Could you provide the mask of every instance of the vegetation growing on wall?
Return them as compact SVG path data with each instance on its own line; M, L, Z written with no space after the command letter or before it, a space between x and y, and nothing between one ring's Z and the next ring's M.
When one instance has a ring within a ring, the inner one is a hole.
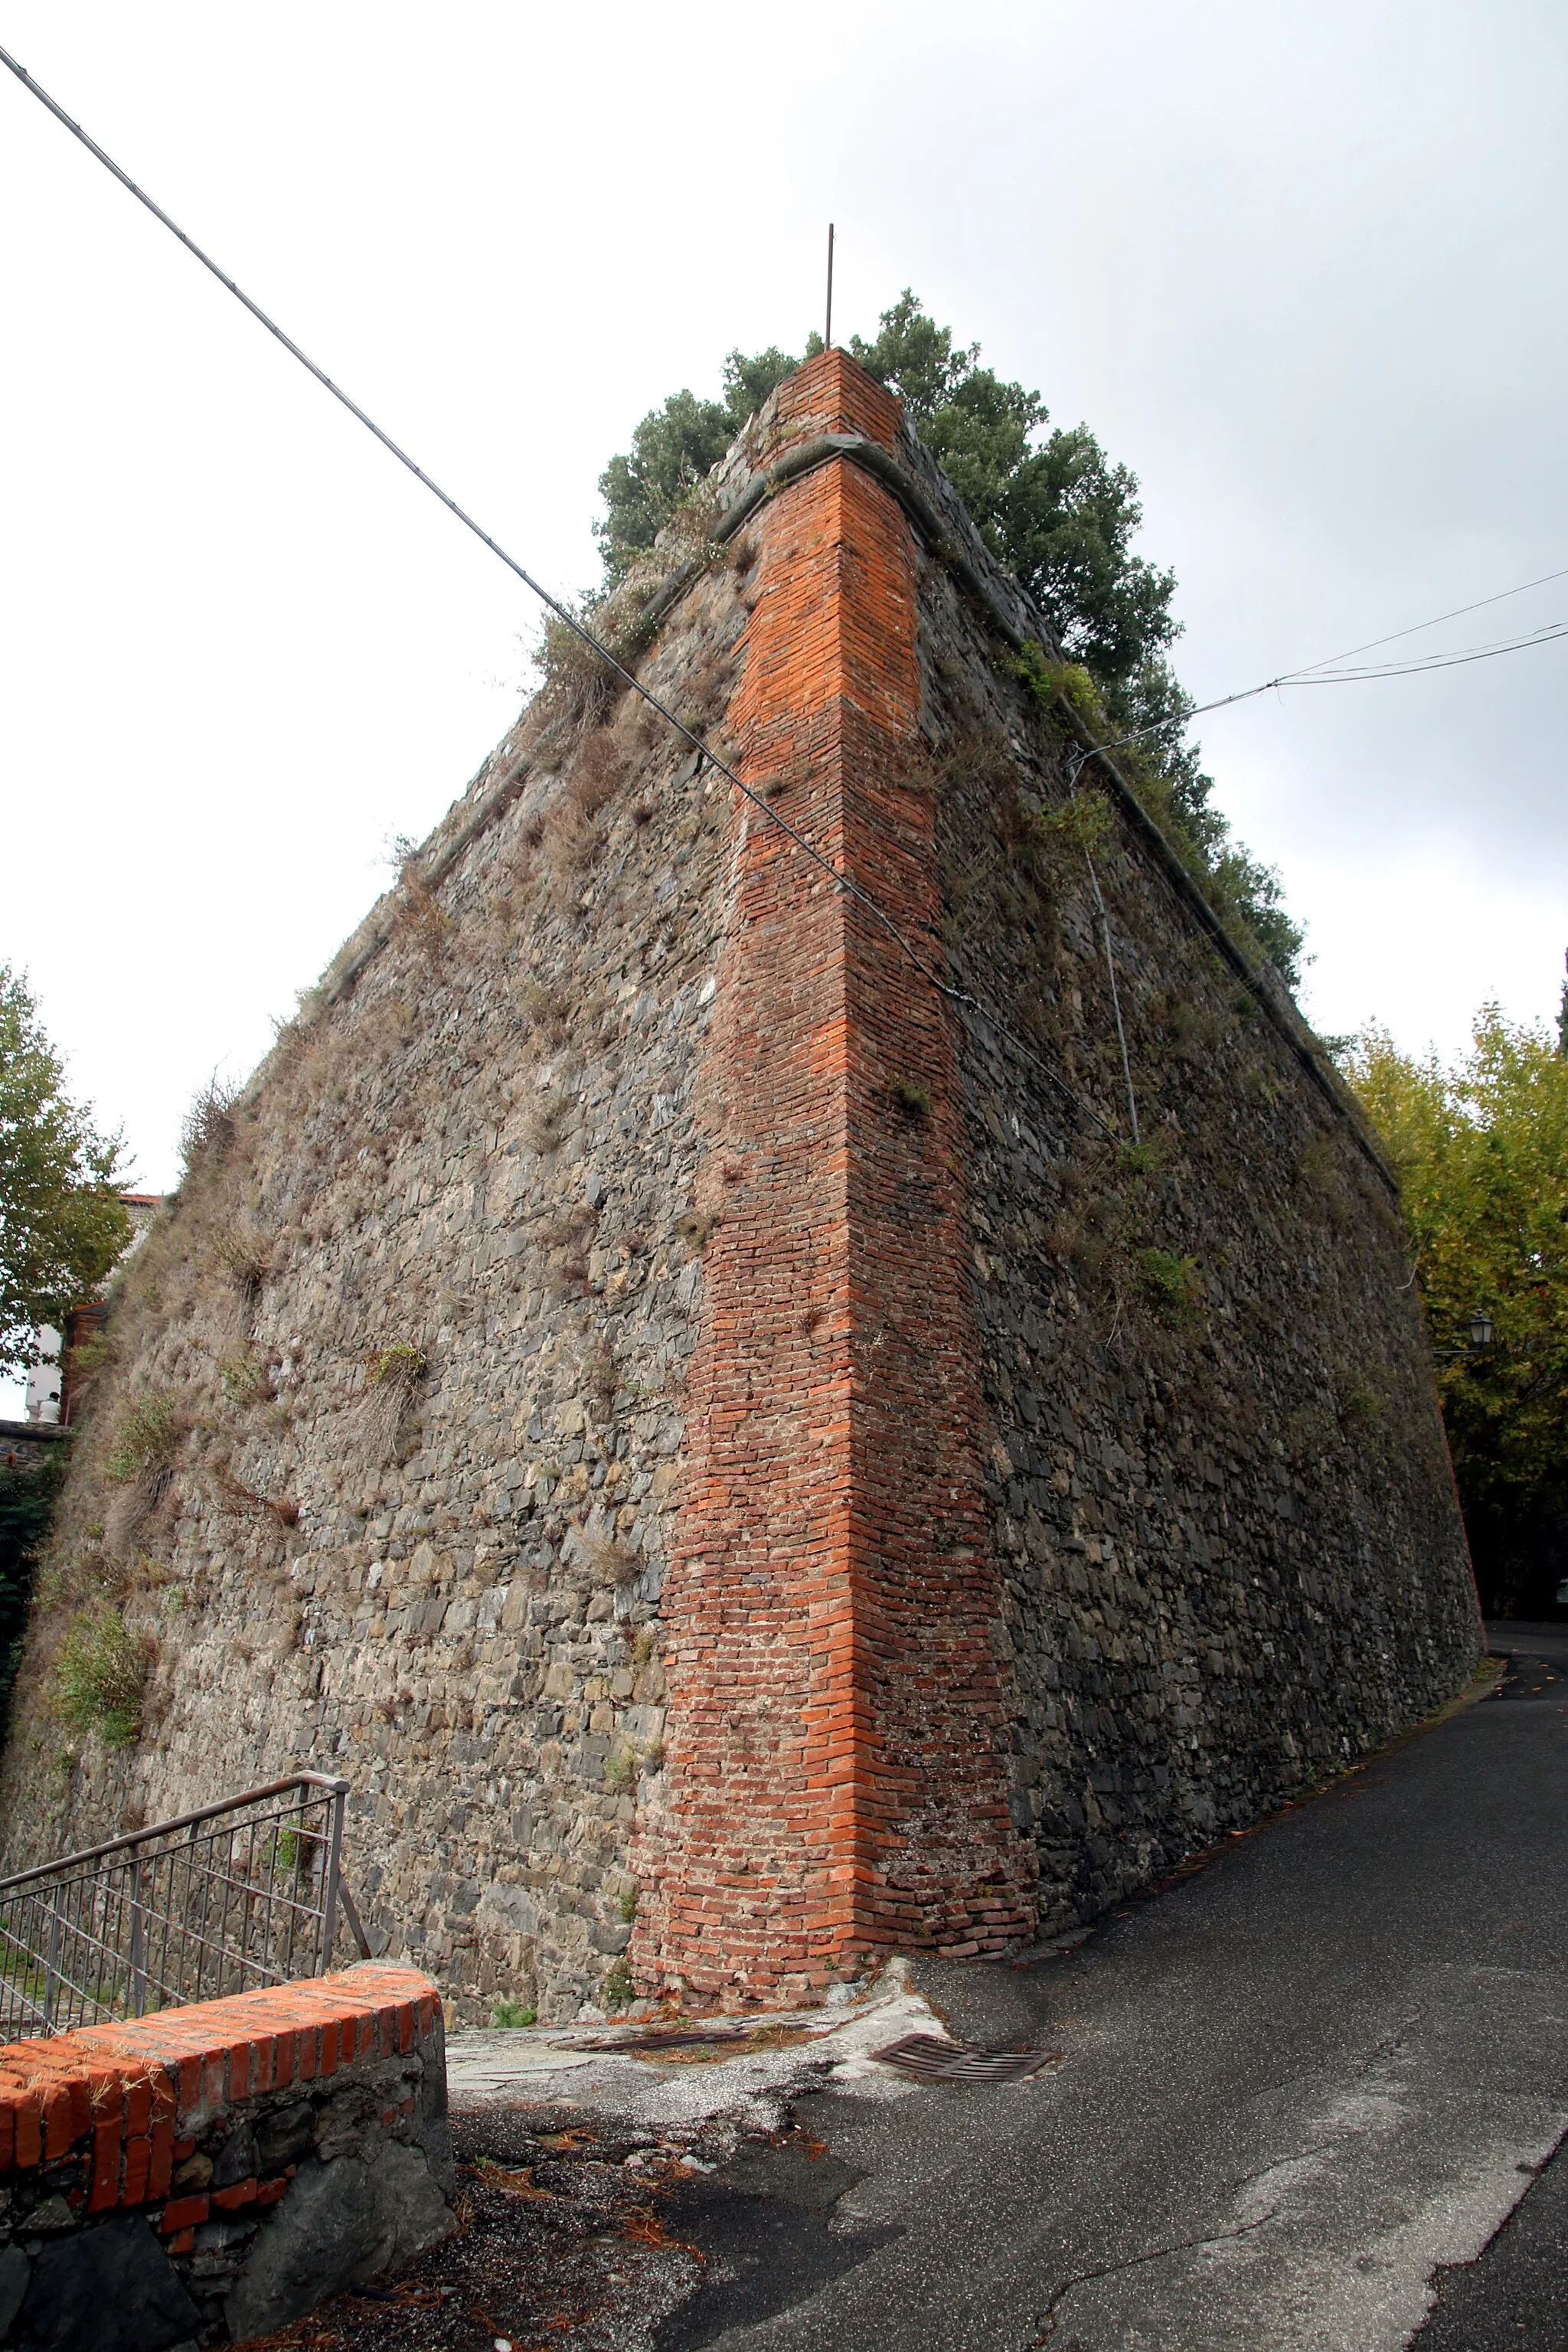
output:
M1499 1614L1550 1615L1557 1582L1568 1574L1568 1039L1540 1026L1511 1024L1490 1003L1478 1015L1471 1049L1452 1065L1402 1055L1385 1031L1366 1031L1350 1055L1349 1073L1383 1136L1397 1176L1435 1348L1449 1355L1437 1370L1446 1420L1484 1605ZM1468 1323L1478 1308L1493 1318L1493 1346L1469 1356Z
M1171 610L1176 578L1132 551L1142 518L1137 477L1109 459L1087 425L1052 428L1039 394L980 365L980 345L959 346L908 289L881 317L876 339L850 338L854 357L902 397L910 420L946 472L987 543L1049 616L1079 687L1058 680L1104 738L1162 730L1124 756L1141 793L1206 883L1218 910L1249 932L1293 985L1299 980L1302 932L1285 912L1279 878L1233 839L1186 728L1194 705L1171 667L1168 650L1182 629ZM721 457L751 415L799 361L773 346L751 357L734 350L724 363L722 399L704 401L684 388L637 425L630 451L613 457L599 481L607 514L598 530L608 589L616 587ZM805 356L823 348L814 334Z
M97 1730L110 1748L133 1746L141 1731L149 1658L146 1646L128 1631L119 1612L106 1602L74 1617L57 1654L54 1665L55 1707L62 1721L78 1731Z

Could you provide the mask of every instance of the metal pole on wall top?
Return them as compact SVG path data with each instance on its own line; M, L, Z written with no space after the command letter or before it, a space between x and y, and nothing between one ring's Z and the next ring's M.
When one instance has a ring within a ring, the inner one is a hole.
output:
M832 310L835 228L831 222L828 230L826 317L824 341L825 348L832 349Z

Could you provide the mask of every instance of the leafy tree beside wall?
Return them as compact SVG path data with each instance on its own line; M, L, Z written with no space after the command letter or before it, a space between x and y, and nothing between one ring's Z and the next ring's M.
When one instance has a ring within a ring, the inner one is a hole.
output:
M115 1190L121 1178L120 1138L104 1136L65 1092L63 1064L38 1023L36 1005L24 978L0 963L0 1372L16 1373L31 1364L38 1327L48 1323L63 1332L69 1309L93 1297L131 1239L132 1222ZM64 1447L37 1471L0 1465L0 1733L26 1622L34 1559L47 1532L64 1465Z
M1508 1022L1495 1004L1482 1008L1469 1052L1453 1066L1402 1055L1385 1032L1368 1030L1351 1053L1348 1071L1384 1139L1397 1175L1434 1343L1439 1351L1466 1349L1471 1314L1483 1308L1495 1322L1495 1344L1477 1356L1456 1354L1437 1370L1444 1412L1484 1606L1504 1615L1551 1616L1557 1583L1568 1575L1568 1001L1561 1034Z
M987 543L1050 617L1068 660L1089 671L1113 735L1131 735L1157 724L1163 731L1127 756L1137 784L1185 852L1216 905L1252 935L1293 984L1299 978L1302 934L1284 910L1279 879L1232 839L1186 727L1193 707L1167 657L1180 627L1170 610L1176 579L1132 551L1142 516L1136 477L1110 460L1087 425L1052 428L1040 395L980 364L980 345L960 346L908 289L881 318L875 340L850 339L854 357L902 397L910 422L948 474ZM641 420L628 452L613 457L599 482L606 516L598 531L608 586L619 581L797 359L775 347L750 357L733 351L724 365L722 399L706 402L684 389ZM813 335L806 357L823 348Z
M122 1179L121 1138L104 1136L65 1092L63 1063L38 1023L36 1005L24 978L0 963L0 1372L16 1373L32 1362L37 1328L47 1323L63 1330L68 1310L92 1297L129 1243L132 1224L115 1188Z
M48 1530L66 1465L66 1441L55 1441L53 1455L37 1469L12 1468L0 1461L0 1740L5 1737L11 1691L21 1656L37 1557Z

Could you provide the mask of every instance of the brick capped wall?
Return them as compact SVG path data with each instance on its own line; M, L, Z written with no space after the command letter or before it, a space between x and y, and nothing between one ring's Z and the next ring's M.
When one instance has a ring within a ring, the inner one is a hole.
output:
M976 1952L1016 1939L1029 1921L1030 1860L1008 1817L1005 1698L990 1640L1001 1606L983 1510L973 1318L961 1268L963 1221L954 1064L939 1000L889 936L751 803L736 806L737 891L701 1078L710 1143L703 1324L688 1393L688 1468L665 1594L668 1798L641 1839L645 1894L633 1955L655 1981L742 1999L818 1988L878 1947L902 1944ZM855 466L835 460L775 495L758 526L757 594L731 722L746 781L931 955L939 955L931 796L910 780L920 744L914 548L909 521L889 492ZM773 452L826 430L896 442L900 404L839 352L805 367L780 394Z
M446 2198L454 2185L447 2126L441 2008L435 1984L409 1969L363 1965L339 1974L0 2047L0 2341L71 2341L68 2316L100 2295L127 2296L147 2310L150 2341L171 2342L164 2320L186 2315L204 2342L274 2328L342 2284L413 2253L453 2226Z

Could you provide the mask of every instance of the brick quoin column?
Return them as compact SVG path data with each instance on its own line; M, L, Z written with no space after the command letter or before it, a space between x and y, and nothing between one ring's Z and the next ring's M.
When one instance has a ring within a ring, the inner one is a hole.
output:
M956 1066L942 1002L883 931L762 814L736 796L734 900L702 1080L709 1132L704 1321L688 1389L688 1474L664 1601L668 1809L642 1827L637 1861L644 1885L632 1955L639 1982L734 2003L808 1995L891 1948L1000 1950L1031 1929L1034 1857L1008 1814L1010 1705L993 1644L1001 1600L983 1510L977 1345L967 1279ZM931 799L907 781L921 754L915 543L899 502L862 468L837 458L781 491L761 510L755 605L731 720L746 781L882 906L931 964L942 970ZM834 430L895 444L900 404L840 352L812 361L781 389L777 448Z

